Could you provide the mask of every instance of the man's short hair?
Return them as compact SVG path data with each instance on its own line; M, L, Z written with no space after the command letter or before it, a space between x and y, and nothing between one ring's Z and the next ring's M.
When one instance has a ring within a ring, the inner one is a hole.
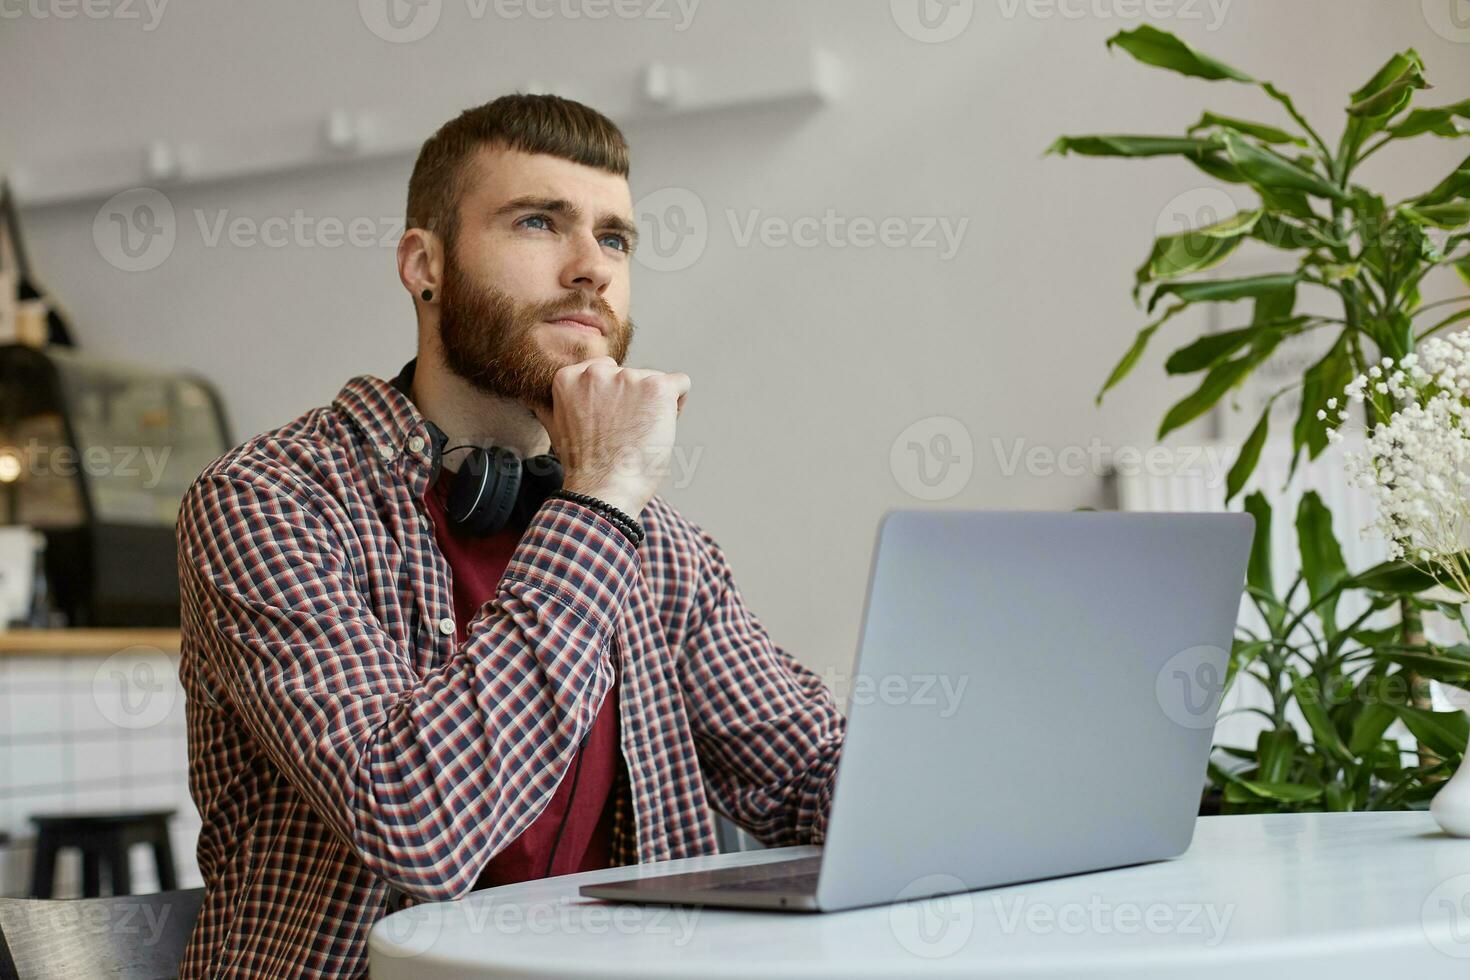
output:
M407 227L430 230L440 236L447 251L453 252L459 225L458 208L470 162L479 148L488 145L530 153L546 154L627 177L629 172L627 143L620 129L604 115L581 103L550 94L511 94L466 110L439 128L421 147L410 179L407 204Z

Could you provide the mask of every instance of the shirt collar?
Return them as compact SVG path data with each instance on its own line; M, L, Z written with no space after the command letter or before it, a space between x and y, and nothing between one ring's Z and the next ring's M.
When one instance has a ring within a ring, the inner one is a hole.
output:
M417 357L407 362L393 380L387 381L372 375L360 375L349 380L334 399L332 407L360 432L366 441L368 451L379 465L373 468L375 474L390 472L407 480L417 497L421 497L436 476L444 438L443 433L420 413L409 394Z

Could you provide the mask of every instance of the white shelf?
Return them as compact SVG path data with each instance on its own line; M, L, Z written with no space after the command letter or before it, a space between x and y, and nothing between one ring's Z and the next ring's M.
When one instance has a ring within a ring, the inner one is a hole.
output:
M35 207L103 197L138 185L159 188L270 174L416 152L424 139L457 110L485 99L483 92L434 104L364 109L334 108L322 116L282 123L265 130L235 132L197 139L162 136L136 144L49 159L19 162L7 175L20 206ZM808 44L763 49L760 70L754 70L745 56L703 60L696 65L652 61L631 74L626 84L599 91L589 103L620 123L734 108L789 104L819 106L837 98L841 68L830 53ZM534 79L519 87L524 92L555 92L575 98L576 84L550 86Z

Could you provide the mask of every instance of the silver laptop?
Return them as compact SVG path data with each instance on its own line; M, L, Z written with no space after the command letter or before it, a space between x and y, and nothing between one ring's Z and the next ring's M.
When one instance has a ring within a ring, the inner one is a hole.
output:
M1253 534L1253 520L1247 514L1029 513L894 510L879 523L828 831L821 855L752 866L582 885L583 896L625 901L817 911L832 911L1137 864L1179 856L1191 842Z

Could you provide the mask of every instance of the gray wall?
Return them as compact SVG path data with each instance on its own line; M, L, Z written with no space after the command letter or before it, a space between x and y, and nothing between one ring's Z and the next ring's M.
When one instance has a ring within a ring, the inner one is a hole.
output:
M770 43L819 42L843 65L844 91L835 103L629 121L635 198L673 186L693 192L708 214L703 251L686 269L635 272L636 339L630 363L689 372L695 383L679 436L696 464L693 479L666 494L725 544L749 601L778 641L819 670L849 667L875 521L886 507L923 505L913 471L890 463L893 443L909 425L936 415L969 440L963 488L934 506L1068 508L1100 500L1100 477L1010 469L1009 454L1032 447L1147 446L1162 410L1189 385L1163 382L1156 355L1099 410L1091 400L1099 381L1143 321L1127 292L1153 233L1205 208L1207 181L1182 162L1125 163L1040 156L1059 132L1179 131L1204 108L1276 121L1273 104L1247 86L1212 85L1147 69L1104 50L1103 39L1155 9L1155 22L1243 69L1278 81L1335 137L1345 98L1395 49L1419 48L1443 103L1470 95L1470 32L1434 31L1435 2L1205 0L974 0L970 23L952 40L927 44L901 30L887 2L702 2L686 26L672 1L667 19L470 15L463 0L444 0L437 29L415 43L389 43L367 30L355 4L195 2L168 6L151 30L146 6L140 20L24 17L0 21L0 68L10 97L0 101L0 166L164 138L220 138L314 118L334 107L408 106L435 119L533 80L592 102L629 89L640 65L655 58L696 66L738 50L757 74ZM221 385L240 435L271 427L328 398L353 373L391 374L413 349L412 308L396 279L392 247L207 246L195 218L356 217L388 221L400 214L411 157L169 189L180 223L170 258L149 272L123 272L104 261L92 237L100 199L27 209L24 216L35 268L72 311L83 344L119 358L198 369ZM822 217L829 210L846 220L898 218L898 238L919 232L928 217L966 226L957 251L919 245L812 247L740 239L750 220ZM1426 141L1378 156L1369 174L1391 192L1426 185L1464 156L1466 145Z

